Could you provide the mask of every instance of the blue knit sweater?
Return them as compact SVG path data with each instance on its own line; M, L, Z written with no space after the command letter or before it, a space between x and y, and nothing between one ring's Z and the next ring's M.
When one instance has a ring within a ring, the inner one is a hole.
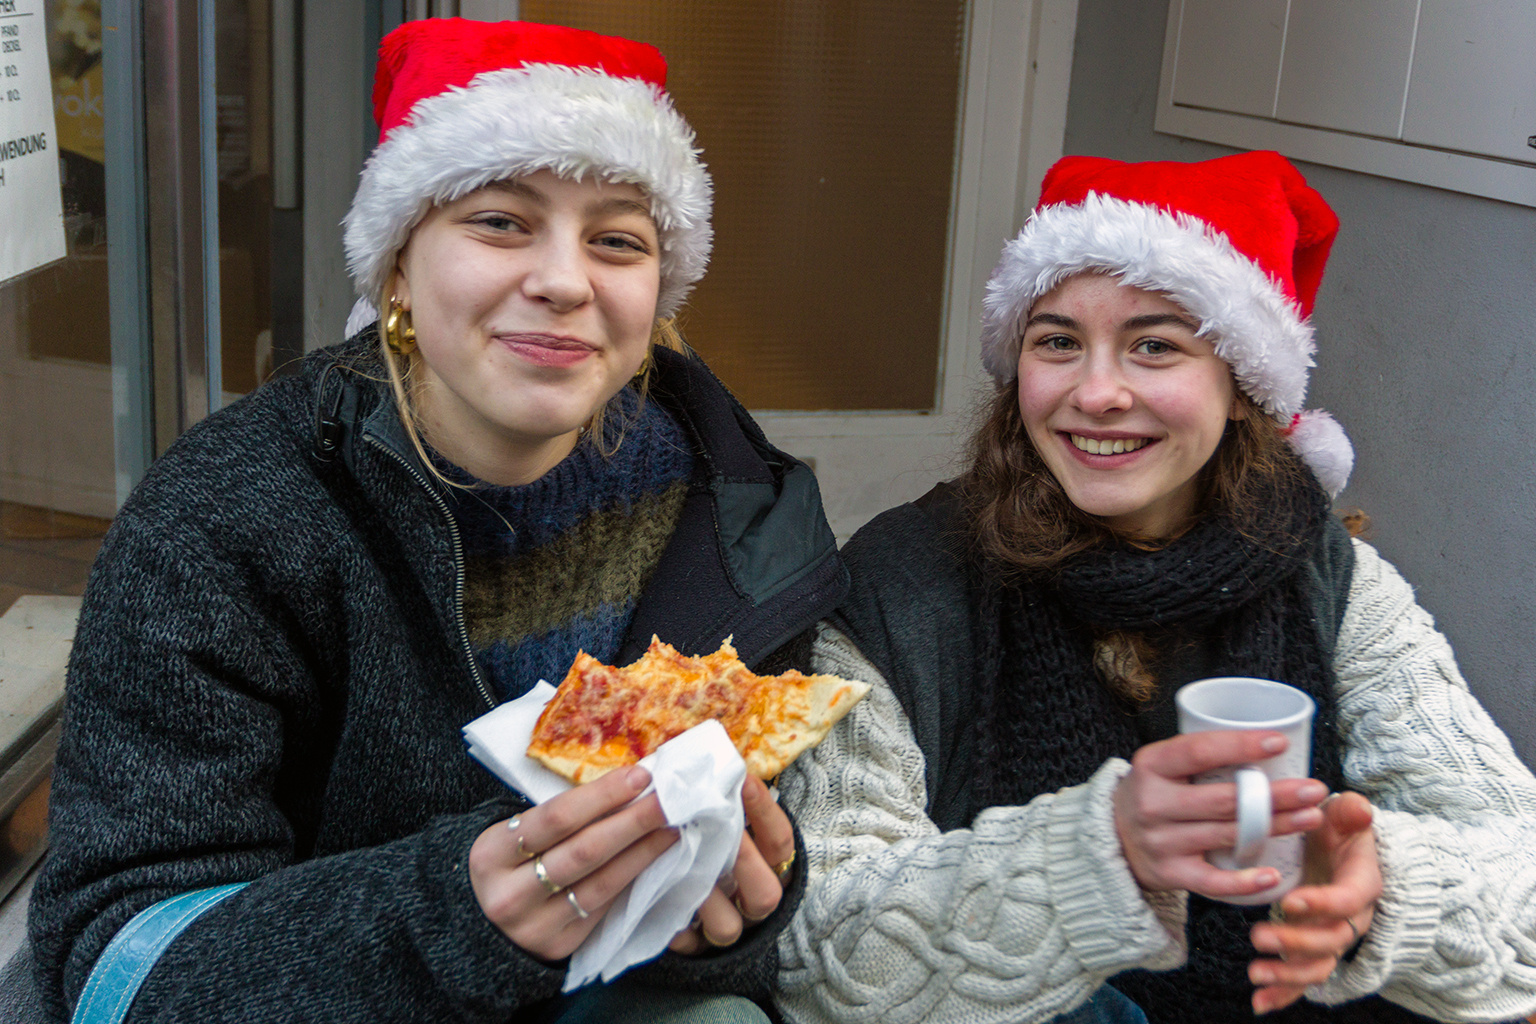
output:
M489 485L439 461L446 476L469 487L452 493L450 504L464 541L466 562L464 617L476 658L501 700L517 698L542 679L558 686L579 649L610 664L619 652L639 599L673 533L687 493L694 462L688 440L674 418L655 402L642 402L633 390L623 391L616 420L625 425L616 451L605 454L587 437L552 471L530 484L507 487Z

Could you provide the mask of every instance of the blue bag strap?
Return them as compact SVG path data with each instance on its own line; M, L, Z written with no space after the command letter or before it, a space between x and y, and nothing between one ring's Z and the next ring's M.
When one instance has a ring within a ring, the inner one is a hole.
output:
M200 915L250 883L240 882L185 893L156 903L135 915L111 940L93 967L70 1024L119 1024L125 1017L140 987L158 959L175 938Z

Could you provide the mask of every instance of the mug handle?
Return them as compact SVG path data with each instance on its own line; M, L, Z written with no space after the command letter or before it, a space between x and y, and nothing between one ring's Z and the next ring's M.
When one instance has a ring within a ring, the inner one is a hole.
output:
M1237 811L1238 833L1232 856L1240 868L1251 868L1257 864L1269 837L1272 821L1272 802L1268 777L1262 770L1251 766L1237 768L1234 777L1237 787Z

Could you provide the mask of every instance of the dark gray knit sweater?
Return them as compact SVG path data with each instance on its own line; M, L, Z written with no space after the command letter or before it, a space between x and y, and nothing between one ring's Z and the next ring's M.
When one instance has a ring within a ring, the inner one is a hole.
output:
M523 955L481 914L467 881L466 854L477 834L521 805L465 754L459 728L491 707L461 625L462 555L458 535L379 385L369 331L344 348L311 355L298 375L275 382L193 428L160 459L118 515L92 573L74 646L52 798L52 849L35 892L29 926L45 1001L62 1021L105 943L141 908L187 890L247 879L253 884L200 918L166 951L140 992L132 1021L504 1021L524 1019L557 993L564 972ZM696 442L694 479L673 537L637 607L621 658L633 658L654 631L685 649L711 650L728 633L749 663L760 662L831 609L847 585L809 470L775 450L699 361L659 351L653 400L663 402ZM793 887L774 916L735 947L709 958L664 957L635 973L651 985L762 996L775 974L774 937L800 896ZM317 453L317 434L335 443L328 459Z

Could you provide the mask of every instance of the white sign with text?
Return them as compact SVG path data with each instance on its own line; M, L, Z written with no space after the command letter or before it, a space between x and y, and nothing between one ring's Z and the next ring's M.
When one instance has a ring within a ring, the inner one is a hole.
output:
M0 0L0 283L66 255L55 123L43 9L45 0Z

